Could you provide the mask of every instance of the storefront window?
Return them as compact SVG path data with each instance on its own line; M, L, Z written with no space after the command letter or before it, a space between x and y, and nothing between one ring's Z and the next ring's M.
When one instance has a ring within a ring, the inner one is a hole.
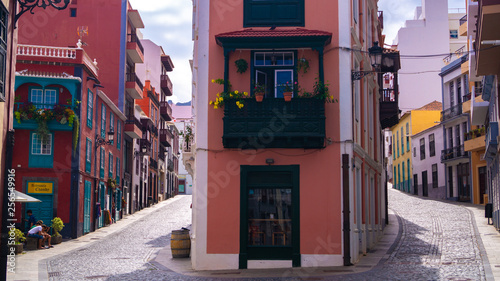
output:
M248 194L248 246L291 246L292 238L291 232L292 230L292 189L249 189Z

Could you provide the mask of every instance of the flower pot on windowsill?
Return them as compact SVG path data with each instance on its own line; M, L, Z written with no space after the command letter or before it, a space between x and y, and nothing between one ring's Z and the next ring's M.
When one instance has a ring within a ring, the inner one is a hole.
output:
M290 92L285 92L283 93L284 99L287 103L288 102L291 101L292 97L292 94L294 93Z
M255 98L257 102L262 102L264 97L264 93L262 92L257 92L259 93L255 93Z

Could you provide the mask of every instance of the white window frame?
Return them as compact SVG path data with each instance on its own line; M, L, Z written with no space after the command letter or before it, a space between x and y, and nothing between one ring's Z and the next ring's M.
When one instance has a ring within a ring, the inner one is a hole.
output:
M48 134L47 139L46 137L45 143L42 143L38 138L38 134L33 132L32 136L31 149L31 154L34 155L52 155L52 134ZM35 148L40 150L40 152L35 152Z

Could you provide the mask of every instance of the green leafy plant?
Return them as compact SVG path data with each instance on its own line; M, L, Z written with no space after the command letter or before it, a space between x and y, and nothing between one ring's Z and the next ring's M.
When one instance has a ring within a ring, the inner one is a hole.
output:
M248 69L248 62L244 59L239 59L235 61L235 64L237 68L237 72L242 74L243 73Z
M117 184L116 180L112 178L108 178L107 182L107 186L114 190L116 188L116 184Z
M22 244L26 239L22 231L16 228L14 231L15 235L15 244Z
M265 84L261 84L257 82L258 83L255 83L254 89L254 93L265 93L266 87L266 85Z
M240 109L245 106L244 105L244 99L248 98L249 94L246 92L239 92L238 90L232 91L231 89L232 87L230 82L228 81L227 83L228 87L228 91L226 92L217 93L217 97L215 101L210 101L209 104L213 106L214 109L222 108L223 107L226 100L231 99L236 99L236 104ZM212 82L213 83L221 85L225 85L225 80L223 79L213 79Z
M302 72L303 74L307 73L310 67L309 65L309 61L305 58L299 58L297 62L297 72Z
M339 100L334 99L333 95L330 95L329 89L329 85L327 82L326 84L318 78L316 78L313 87L313 97L324 100L325 102L329 102L329 103L333 102L337 102Z
M64 228L64 225L62 219L58 218L60 217L56 217L51 220L52 224L51 226L55 233L51 236L56 237L61 236L59 232Z

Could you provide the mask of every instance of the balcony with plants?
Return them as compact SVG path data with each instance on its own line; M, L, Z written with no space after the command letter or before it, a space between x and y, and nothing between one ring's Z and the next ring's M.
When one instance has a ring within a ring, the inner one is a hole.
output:
M469 158L469 152L464 150L464 145L459 145L461 146L457 146L450 148L442 150L441 155L441 163L444 163L458 159Z
M214 109L224 108L223 125L223 147L228 148L253 149L258 148L321 148L325 146L325 103L336 102L329 92L329 86L317 79L314 84L313 91L309 92L301 88L297 82L280 84L278 86L283 93L283 98L267 97L259 97L259 93L267 89L256 82L254 89L254 94L232 90L229 81L227 85L228 90L218 94L216 100L210 102ZM217 78L213 83L224 85L225 81ZM285 94L290 92L290 98Z
M485 128L483 127L481 128L477 128L470 131L466 133L464 133L464 150L467 151L475 151L480 150L485 148Z

